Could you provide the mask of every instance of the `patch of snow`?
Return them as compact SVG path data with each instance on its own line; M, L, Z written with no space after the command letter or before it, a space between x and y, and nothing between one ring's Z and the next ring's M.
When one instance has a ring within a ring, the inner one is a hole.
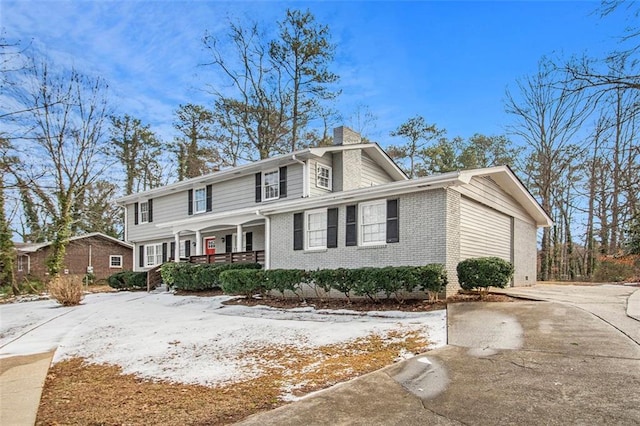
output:
M72 357L82 357L92 362L119 365L124 371L147 379L209 385L228 384L259 376L264 360L255 359L263 349L277 347L294 347L302 351L325 345L346 343L372 334L385 334L394 330L419 330L431 344L431 349L446 344L446 311L419 313L394 312L371 315L353 311L317 310L311 307L284 310L261 306L254 307L221 305L229 296L206 297L188 296L177 297L170 293L138 293L121 292L87 295L79 307L63 307L50 300L0 306L0 357L38 353L56 349L54 363Z

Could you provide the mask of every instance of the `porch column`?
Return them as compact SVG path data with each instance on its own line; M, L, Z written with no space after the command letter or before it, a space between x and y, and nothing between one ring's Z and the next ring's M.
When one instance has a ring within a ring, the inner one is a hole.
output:
M202 239L201 232L202 231L198 230L196 232L196 255L199 256L203 254L202 249Z
M271 239L271 230L270 217L266 216L265 219L265 258L264 263L265 261L264 269L270 269L270 251L271 247L270 243Z
M175 233L174 236L174 255L173 253L174 262L180 262L180 242L179 233Z
M238 226L237 224L236 244L236 251L239 252L245 251L242 249L243 235L243 228L241 224L239 224Z

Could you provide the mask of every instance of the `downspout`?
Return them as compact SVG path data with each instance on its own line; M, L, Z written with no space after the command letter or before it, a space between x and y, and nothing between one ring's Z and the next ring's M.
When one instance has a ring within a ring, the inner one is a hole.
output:
M308 182L309 180L307 162L305 161L300 160L296 158L296 154L292 154L292 160L302 165L303 171L303 192L302 197L305 198L309 196L308 186Z
M121 206L124 210L124 217L123 236L123 241L128 241L128 229L127 224L128 214L128 210L125 204Z

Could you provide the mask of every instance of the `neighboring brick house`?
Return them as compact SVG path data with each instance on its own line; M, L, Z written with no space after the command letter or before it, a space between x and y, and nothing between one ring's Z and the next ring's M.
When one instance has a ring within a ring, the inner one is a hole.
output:
M112 274L126 269L130 270L133 266L133 245L101 233L91 233L83 236L72 237L66 249L63 274L85 276L88 272L92 272L97 280L106 278ZM18 282L28 276L44 280L48 277L46 261L50 253L51 243L15 243L17 255L15 269Z
M473 257L496 256L512 262L515 268L513 286L533 285L536 280L536 234L538 228L551 226L551 219L508 166L501 166L452 172L410 180L376 143L363 143L359 134L345 127L334 129L334 145L307 149L231 168L120 198L117 203L125 209L125 239L134 245L134 270L151 270L164 262L195 256L210 262L259 261L266 269L287 268L309 269L345 267L423 265L429 263L445 264L449 279L447 295L458 291L456 266L459 261Z

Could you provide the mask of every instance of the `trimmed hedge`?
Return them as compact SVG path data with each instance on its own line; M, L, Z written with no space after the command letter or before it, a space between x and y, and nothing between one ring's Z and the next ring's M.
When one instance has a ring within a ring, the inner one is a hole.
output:
M161 268L161 275L164 283L173 288L186 291L201 291L210 290L221 287L220 274L226 270L247 269L256 270L261 268L261 264L255 263L212 264L171 263L165 263Z
M485 294L488 290L488 286L503 288L507 286L514 273L514 268L511 263L502 259L495 257L486 257L482 258L475 258L467 259L458 263L457 268L458 279L461 287L465 290L484 289Z
M250 297L256 294L265 294L271 291L277 291L284 297L287 290L301 297L302 284L309 284L315 291L317 295L334 290L344 294L346 298L350 300L351 295L364 296L376 302L382 293L388 298L394 296L398 301L402 301L408 293L418 290L427 292L431 301L437 299L437 295L445 289L447 282L446 271L443 265L437 264L432 264L424 266L408 266L398 267L343 269L345 268L309 271L290 269L281 269L261 271L251 270L228 270L221 273L219 277L222 289L225 293Z
M147 290L147 272L122 271L114 274L108 277L107 281L110 287L120 290Z
M221 287L226 294L239 295L243 295L250 298L257 293L264 294L268 291L265 285L264 273L265 271L253 269L230 269L220 273Z

